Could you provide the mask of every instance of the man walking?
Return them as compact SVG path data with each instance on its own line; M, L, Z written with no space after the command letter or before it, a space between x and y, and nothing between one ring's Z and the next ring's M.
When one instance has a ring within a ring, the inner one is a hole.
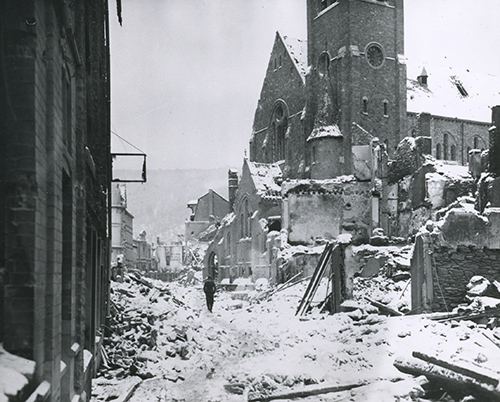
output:
M207 307L210 312L212 312L212 310L214 299L214 295L216 290L216 286L214 282L210 276L209 276L205 282L203 288L206 298Z

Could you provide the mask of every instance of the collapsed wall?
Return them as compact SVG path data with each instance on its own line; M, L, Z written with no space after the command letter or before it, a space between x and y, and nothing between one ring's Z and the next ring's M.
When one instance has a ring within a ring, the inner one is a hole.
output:
M448 311L464 302L467 290L467 284L473 276L479 275L491 280L500 281L500 208L487 208L484 213L480 214L472 208L451 208L440 222L434 223L429 222L417 236L411 265L412 287L412 312L417 313L428 311Z
M358 182L354 176L340 176L334 179L322 180L296 180L283 183L283 202L284 206L283 215L284 226L288 233L288 240L290 244L313 244L317 238L334 239L342 233L350 233L355 240L369 240L371 221L371 210L372 182Z

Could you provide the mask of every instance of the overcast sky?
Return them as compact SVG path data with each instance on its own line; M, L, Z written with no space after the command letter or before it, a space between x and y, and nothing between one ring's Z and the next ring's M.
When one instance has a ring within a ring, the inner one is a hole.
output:
M118 25L113 0L111 4L112 99L112 129L148 153L148 168L204 168L233 166L239 168L251 133L253 117L276 31L297 38L306 38L306 19L305 0L123 0L123 28ZM452 64L500 76L499 28L500 0L405 0L405 42L407 59L425 63L446 56ZM113 138L114 152L126 150L125 145Z

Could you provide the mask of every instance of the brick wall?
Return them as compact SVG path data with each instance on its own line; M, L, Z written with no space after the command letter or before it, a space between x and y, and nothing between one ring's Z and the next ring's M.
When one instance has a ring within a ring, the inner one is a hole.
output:
M303 169L300 165L304 159L305 143L304 131L300 120L305 101L305 92L303 80L289 56L284 44L277 33L274 43L269 63L254 118L253 131L250 147L250 160L260 162L274 162L272 151L272 130L270 126L272 116L275 106L275 102L281 99L286 104L285 108L288 116L288 131L285 148L287 163L286 174L292 178L303 173ZM274 68L274 59L281 59L281 66Z
M106 209L107 198L103 193L109 186L109 170L105 164L95 186L88 186L87 152L84 147L89 144L89 137L100 137L101 149L94 156L96 161L109 161L109 129L109 98L105 97L106 88L100 80L108 74L98 76L82 72L81 60L100 65L101 73L108 68L107 49L102 38L105 31L106 3L94 1L69 5L64 2L29 2L3 1L0 9L3 41L0 46L2 83L0 130L7 135L0 135L1 162L0 183L0 245L0 322L8 331L0 331L0 339L8 351L36 360L36 384L46 379L51 385L51 400L69 400L85 388L90 392L90 383L83 384L83 335L86 330L84 312L87 303L103 304L104 296L97 300L84 299L85 287L92 288L94 283L85 283L88 262L85 257L88 208L84 195L102 206L95 217L101 226L101 236L106 243L107 214ZM93 119L100 122L102 128L87 135L88 122ZM101 92L91 99L87 90L89 82L94 82ZM93 116L88 115L87 104L94 104L100 111ZM96 40L84 46L89 37L88 32L93 32ZM66 369L61 373L61 361L65 361ZM95 59L89 60L89 54L96 54Z
M434 249L433 254L435 271L434 290L434 296L432 308L436 311L446 311L446 305L449 310L461 303L465 301L466 290L466 285L473 276L478 275L483 276L491 281L495 280L500 281L500 250L479 249L472 247L467 247L449 248L441 247Z

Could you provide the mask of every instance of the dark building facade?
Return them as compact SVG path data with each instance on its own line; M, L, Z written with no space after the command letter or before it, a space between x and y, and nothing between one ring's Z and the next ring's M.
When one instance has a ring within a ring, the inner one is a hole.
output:
M110 145L109 36L107 1L90 0L83 2L1 0L0 5L0 309L0 341L8 352L34 361L36 369L29 385L17 395L20 399L62 401L90 399L90 380L95 369L107 306L110 250L109 214L111 171Z

